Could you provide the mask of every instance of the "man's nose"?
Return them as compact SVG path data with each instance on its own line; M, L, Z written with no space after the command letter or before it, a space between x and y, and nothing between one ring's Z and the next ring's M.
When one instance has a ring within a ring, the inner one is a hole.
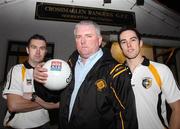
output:
M130 47L131 46L131 42L129 40L127 43L127 47Z
M36 50L36 54L37 52L39 55L40 51L40 48L37 48Z
M81 40L81 44L84 44L86 39L84 38L86 37L82 37Z

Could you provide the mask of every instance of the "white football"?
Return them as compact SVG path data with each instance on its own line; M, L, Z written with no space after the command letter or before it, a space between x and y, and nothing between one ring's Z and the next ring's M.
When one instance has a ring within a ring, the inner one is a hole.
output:
M51 90L60 90L65 88L70 82L72 77L70 65L69 67L68 63L63 60L59 59L52 59L50 60L49 60L42 66L48 70L47 72L48 76L46 83L43 85L47 88Z

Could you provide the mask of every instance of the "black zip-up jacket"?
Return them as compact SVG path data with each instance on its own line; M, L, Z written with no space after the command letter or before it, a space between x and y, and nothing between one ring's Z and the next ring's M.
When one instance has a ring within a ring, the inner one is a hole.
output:
M103 55L95 64L91 69L82 83L75 100L74 107L73 107L70 120L68 122L69 107L71 95L73 91L74 85L74 70L76 62L78 58L78 54L77 51L72 54L69 60L69 63L72 69L73 78L71 82L67 88L62 91L60 101L59 125L60 129L108 129L137 129L137 120L136 113L134 96L130 82L130 78L127 73L125 68L122 64L118 64L112 57L109 51L103 49Z

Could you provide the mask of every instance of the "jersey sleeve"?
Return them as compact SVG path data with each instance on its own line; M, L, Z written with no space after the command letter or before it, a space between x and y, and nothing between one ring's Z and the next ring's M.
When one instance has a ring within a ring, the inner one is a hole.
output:
M165 65L164 64L161 71L163 72L160 74L162 77L162 91L166 98L168 103L170 103L174 102L178 100L180 100L180 92L179 87L170 69Z
M21 65L15 65L17 66L13 66L10 70L7 75L7 77L4 90L3 91L3 97L6 98L6 95L9 94L14 94L21 95L22 97L23 93L23 89L22 84L23 83L22 78L21 69Z

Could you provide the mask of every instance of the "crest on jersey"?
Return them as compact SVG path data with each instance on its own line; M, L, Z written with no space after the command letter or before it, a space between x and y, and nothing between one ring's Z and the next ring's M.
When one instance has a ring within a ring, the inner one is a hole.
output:
M103 90L101 89L104 89L107 85L105 81L106 80L100 79L96 81L96 85L98 90L101 91Z
M148 77L144 77L142 81L142 83L143 87L147 89L151 87L152 83L152 78Z

